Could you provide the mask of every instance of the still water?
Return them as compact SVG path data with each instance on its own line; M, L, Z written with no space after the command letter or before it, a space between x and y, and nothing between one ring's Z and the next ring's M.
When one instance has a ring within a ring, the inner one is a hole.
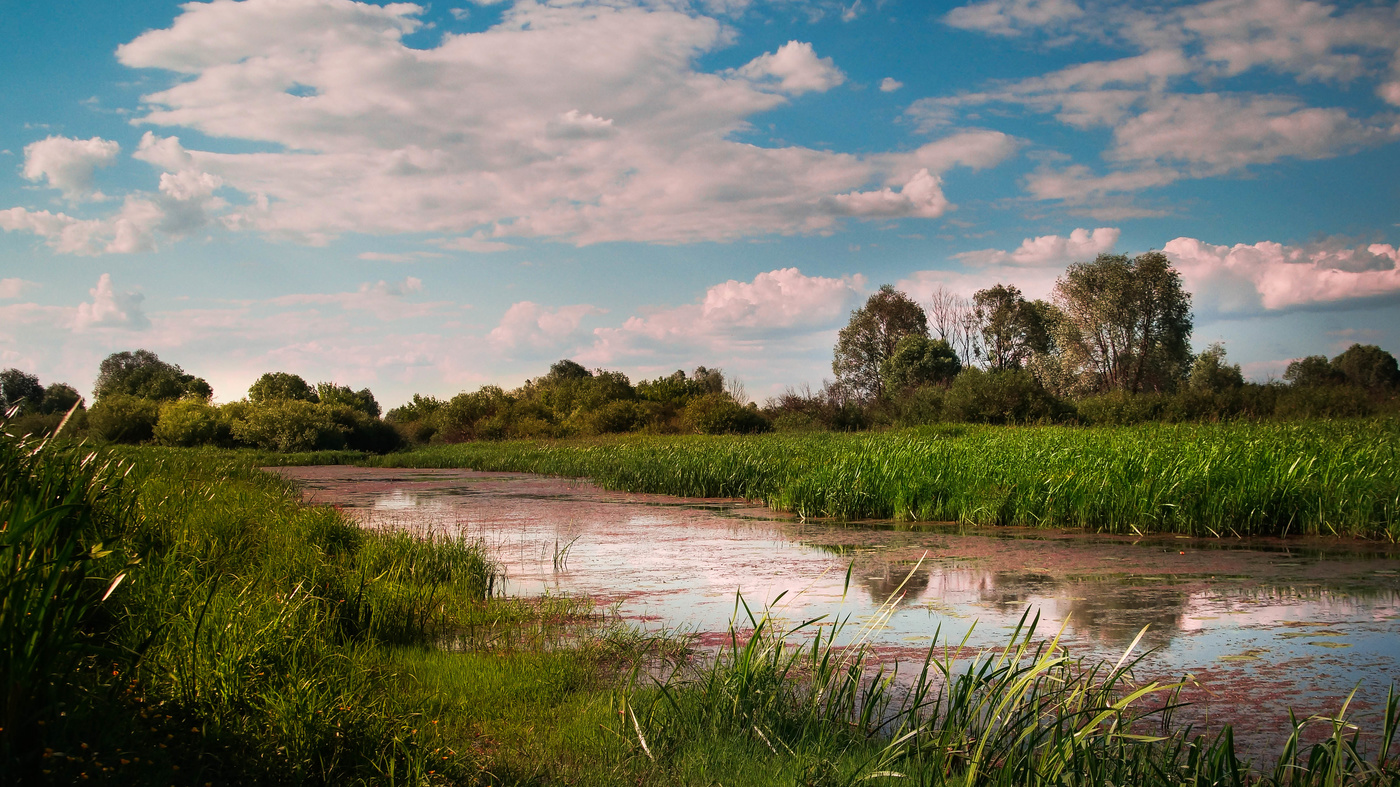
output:
M1061 630L1072 655L1116 659L1146 625L1144 676L1194 681L1186 695L1203 721L1236 720L1272 737L1285 727L1290 706L1301 715L1333 711L1355 686L1362 714L1383 703L1387 686L1400 683L1400 551L1385 545L1332 541L1106 537L1056 531L800 521L741 500L690 499L608 492L585 482L521 474L338 467L277 468L276 472L299 483L308 502L336 505L368 527L460 534L483 541L504 567L508 595L587 594L637 625L693 632L701 642L719 640L735 617L737 593L757 612L783 595L773 611L784 621L846 618L850 638L893 596L896 610L874 630L872 640L883 659L920 660L937 631L939 645L967 640L975 648L1001 646L1028 608L1047 637Z

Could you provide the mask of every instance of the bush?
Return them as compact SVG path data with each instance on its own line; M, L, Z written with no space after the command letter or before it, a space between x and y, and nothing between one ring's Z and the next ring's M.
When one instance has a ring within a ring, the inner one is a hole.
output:
M634 430L645 424L647 412L634 401L612 401L589 413L583 414L580 420L581 425L586 433L593 434L622 433Z
M824 423L808 413L797 411L782 411L770 420L773 428L776 432L793 432L797 433L808 432L825 431L827 427Z
M345 447L348 429L336 423L330 410L303 400L282 400L263 405L254 405L247 408L245 417L232 423L232 435L238 441L267 450L286 452L341 449Z
M151 439L160 414L160 404L154 400L119 393L108 395L98 400L89 412L88 423L91 430L100 438L109 442L140 443Z
M766 432L772 430L772 425L754 405L742 406L723 393L712 393L693 399L685 408L682 419L688 429L705 434L748 434Z
M1349 386L1324 386L1307 388L1294 387L1281 394L1278 399L1275 415L1281 418L1336 418L1359 417L1371 414L1376 407L1364 389Z
M219 410L200 400L185 399L164 404L160 408L158 420L153 431L154 440L163 445L187 447L228 442L231 432L228 422L221 418Z
M1006 370L991 372L970 368L962 372L954 381L944 399L944 411L951 420L975 423L1026 423L1050 420L1061 414L1062 407L1039 383L1032 374L1024 370Z
M1120 390L1081 399L1076 403L1079 420L1088 425L1129 425L1160 419L1167 406L1167 398L1157 394L1133 394Z
M925 425L940 422L944 417L944 403L946 389L936 386L923 386L907 390L892 400L895 424L904 427Z

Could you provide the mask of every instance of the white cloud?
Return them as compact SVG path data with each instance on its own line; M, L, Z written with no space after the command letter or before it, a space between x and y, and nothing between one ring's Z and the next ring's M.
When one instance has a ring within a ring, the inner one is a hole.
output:
M396 263L406 263L415 262L429 258L440 258L445 255L437 252L419 251L396 253L366 251L356 255L358 259L370 261L378 261Z
M750 283L732 280L710 287L700 302L631 317L620 327L595 329L595 345L580 356L596 363L639 362L667 363L660 357L711 358L733 358L759 362L765 353L783 353L784 345L805 346L804 338L818 333L826 343L826 334L839 326L866 286L866 279L860 275L837 278L803 275L798 268L785 268L758 274Z
M192 129L210 137L265 143L277 152L223 153L187 149L176 137L147 134L134 156L162 170L160 190L136 196L166 213L145 228L148 248L162 235L183 235L216 219L225 228L321 245L342 232L441 234L447 249L505 251L510 238L540 237L581 244L623 240L677 243L831 231L846 217L913 218L937 215L945 204L940 189L910 190L911 179L927 168L914 187L936 186L943 170L911 153L852 155L801 147L766 148L734 141L753 115L781 106L797 94L831 89L846 76L807 42L792 41L738 69L711 74L696 69L697 59L730 44L735 34L718 20L674 4L513 4L488 31L443 34L433 48L408 48L401 39L422 26L416 4L373 5L345 0L217 0L187 4L169 27L148 32L118 49L118 60L132 68L159 68L185 76L172 87L144 97L148 112L136 122ZM111 244L114 220L41 215L20 207L5 226L39 232L57 249L87 254L133 247L129 242ZM992 131L957 136L995 154L976 163L986 167L1015 150L1014 142ZM214 194L223 193L242 192L230 205ZM727 2L721 14L743 9Z
M65 199L71 202L106 199L102 193L93 189L95 169L109 166L114 162L121 146L116 142L95 137L85 140L56 136L51 136L24 147L25 161L22 172L24 177L33 182L47 181L48 185L61 191Z
M30 281L19 278L0 278L0 299L13 299L21 297L25 292L40 286L37 282Z
M441 248L456 251L465 251L477 253L492 253L512 250L519 247L506 242L488 239L484 231L478 231L470 235L446 238L434 242Z
M552 310L530 301L522 301L514 304L507 309L500 322L488 335L490 342L499 349L508 351L524 348L547 350L563 347L568 341L579 339L580 324L585 317L605 313L599 308L585 304L565 306Z
M1166 243L1163 249L1196 297L1197 305L1225 313L1283 310L1307 306L1330 304L1356 299L1400 294L1400 254L1394 246L1378 243L1355 249L1335 240L1306 247L1288 246L1270 241L1230 246L1208 244L1197 239L1180 237Z
M423 302L408 300L407 296L422 292L423 284L421 279L411 276L397 282L388 282L381 280L375 283L363 283L356 291L333 293L313 293L293 294L274 298L269 302L278 306L313 305L333 305L345 310L369 312L382 321L414 318L441 313L449 304L442 302Z
M1112 251L1122 232L1118 228L1100 227L1091 231L1083 228L1073 229L1069 236L1047 235L1024 239L1019 247L1009 252L995 249L988 249L955 254L954 258L971 265L1002 265L1031 267L1046 266L1063 266L1071 262L1092 260L1100 254Z
M819 92L828 90L843 83L846 77L834 64L831 58L819 58L810 43L793 40L783 45L773 53L765 53L737 70L738 74L761 83L775 80L780 90L795 95L807 92Z
M134 330L144 330L152 325L140 306L145 296L134 292L117 293L113 287L110 274L103 273L95 287L89 290L93 302L78 305L73 322L73 331L84 332L96 328L114 328Z
M880 82L879 89L883 92L893 92L898 90L904 86L905 84L891 77L886 77Z
M1082 17L1085 11L1071 0L986 0L954 9L943 16L944 23L952 27L977 31L1000 36L1018 36L1029 29L1040 28Z

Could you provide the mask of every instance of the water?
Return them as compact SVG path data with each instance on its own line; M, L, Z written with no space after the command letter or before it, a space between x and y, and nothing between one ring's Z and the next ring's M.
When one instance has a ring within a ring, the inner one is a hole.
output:
M334 467L279 468L277 472L300 483L308 500L338 506L367 526L462 534L483 540L506 568L506 593L524 596L589 594L639 626L693 631L702 643L720 641L737 615L737 593L756 612L771 606L784 622L846 618L845 636L854 636L892 596L896 610L870 634L882 659L921 660L937 630L940 645L964 640L976 649L1001 646L1027 611L1040 616L1040 631L1049 636L1061 630L1072 654L1116 660L1146 625L1143 649L1153 649L1138 671L1142 678L1192 679L1187 693L1198 721L1233 720L1272 740L1285 733L1288 707L1303 715L1332 712L1355 686L1362 716L1379 706L1389 685L1400 680L1400 553L1387 546L1353 542L1103 537L1053 531L799 521L741 500L700 500L607 492L585 482L503 473Z

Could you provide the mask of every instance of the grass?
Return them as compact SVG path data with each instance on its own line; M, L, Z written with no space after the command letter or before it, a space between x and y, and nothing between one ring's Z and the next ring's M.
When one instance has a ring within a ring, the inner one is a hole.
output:
M478 442L429 447L362 461L394 467L462 467L588 478L607 488L632 492L755 499L806 517L875 518L1039 527L1069 527L1115 533L1170 532L1204 536L1317 535L1400 540L1400 418L1285 423L1157 424L1112 428L946 426L884 433L776 435L733 437L624 437L566 441Z
M1237 757L1229 729L1206 739L1172 723L1173 686L1134 683L1132 655L1115 665L1075 662L1028 622L1005 648L982 653L931 647L919 675L897 680L860 643L837 647L831 629L807 623L780 630L771 615L746 610L718 654L690 655L683 638L647 635L589 616L583 600L490 598L495 565L477 542L362 531L336 509L301 505L293 487L253 467L262 457L250 453L141 449L111 453L0 436L0 666L6 714L0 733L0 784L216 784L785 785L802 784L1051 785L1389 785L1400 779L1392 744L1400 718L1396 696L1367 730L1346 713L1299 720L1278 761L1252 766ZM524 448L566 458L588 452L657 450L645 440ZM784 442L674 441L678 449L780 450ZM972 433L892 436L909 442L990 438ZM520 453L522 445L481 447Z

